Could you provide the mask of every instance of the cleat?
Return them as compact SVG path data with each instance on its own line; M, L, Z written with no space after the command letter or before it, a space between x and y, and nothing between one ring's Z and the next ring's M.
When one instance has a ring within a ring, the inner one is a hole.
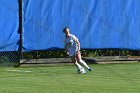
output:
M92 71L92 69L90 68L87 70Z

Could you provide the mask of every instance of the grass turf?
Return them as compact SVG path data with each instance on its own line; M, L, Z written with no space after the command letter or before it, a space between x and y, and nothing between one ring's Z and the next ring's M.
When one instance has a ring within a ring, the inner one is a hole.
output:
M87 74L76 74L76 71L74 66L63 66L43 67L33 67L5 68L0 67L0 93L140 93L140 63L132 63L128 64L94 64L89 66L95 69L91 72L87 71Z

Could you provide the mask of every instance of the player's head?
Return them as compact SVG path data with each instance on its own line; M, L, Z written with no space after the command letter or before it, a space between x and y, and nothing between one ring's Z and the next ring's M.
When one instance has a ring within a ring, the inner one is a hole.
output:
M67 27L66 26L63 30L63 31L65 34L69 34L70 32L69 28Z

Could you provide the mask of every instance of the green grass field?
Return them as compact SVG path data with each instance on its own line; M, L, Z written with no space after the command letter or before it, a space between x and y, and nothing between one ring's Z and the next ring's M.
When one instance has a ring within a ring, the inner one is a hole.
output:
M140 63L130 63L128 64L97 64L89 65L95 70L91 72L88 72L87 70L87 74L76 74L76 71L74 66L63 66L43 67L29 67L9 68L0 68L0 93L140 93Z

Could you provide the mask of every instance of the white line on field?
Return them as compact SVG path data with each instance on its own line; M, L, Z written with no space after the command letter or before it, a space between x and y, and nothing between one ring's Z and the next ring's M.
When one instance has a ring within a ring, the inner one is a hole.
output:
M23 70L8 70L6 71L15 72L28 72L26 73L31 72L33 71Z

